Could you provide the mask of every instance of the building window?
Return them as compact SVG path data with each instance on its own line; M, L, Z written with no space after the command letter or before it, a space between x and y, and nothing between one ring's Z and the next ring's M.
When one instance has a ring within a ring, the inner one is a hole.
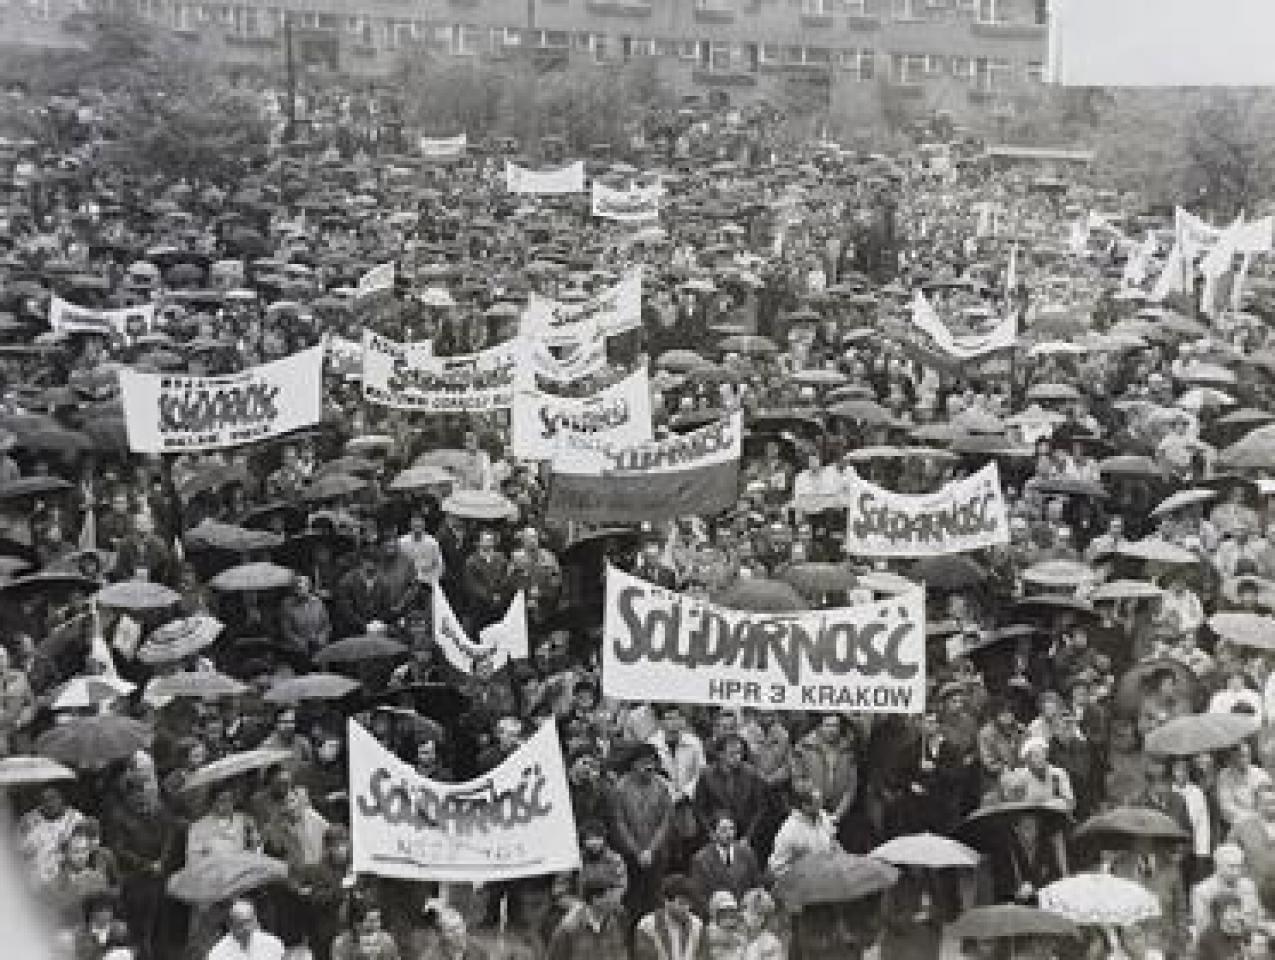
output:
M834 0L802 0L802 14L809 16L831 16L834 11Z
M759 46L758 53L758 60L760 65L775 65L781 63L781 49L779 45L774 43L764 43Z
M689 40L689 41L677 41L678 58L685 60L701 60L700 41Z
M847 14L851 16L865 16L869 14L867 4L867 0L843 0L843 5Z
M904 21L921 19L919 12L919 4L918 0L893 0L893 11L894 19Z
M925 56L925 73L927 77L937 77L945 72L946 60L944 56L931 54Z
M873 79L875 58L873 50L844 50L840 52L839 61L841 67L853 79L859 81L865 81Z
M917 54L894 54L893 61L894 80L898 83L908 84L921 82L926 72L927 66L927 56Z
M632 38L630 45L630 54L634 57L653 57L657 55L656 50L656 43L654 39L650 38Z
M950 73L953 78L969 82L974 80L975 76L975 63L973 59L965 56L954 56L950 58Z
M998 0L979 0L977 15L979 22L986 23L995 23L1000 22L998 15L1000 13Z
M590 37L590 47L592 59L595 63L603 63L607 62L608 56L608 38L602 34L592 34Z
M536 32L535 36L536 46L543 48L564 48L569 46L570 42L568 34L564 31L553 31L541 30Z
M1044 26L1048 25L1049 19L1049 0L1035 0L1034 4L1035 22L1037 25Z
M477 54L482 43L483 31L474 25L462 24L455 24L452 29L450 53L456 56L472 56Z
M715 71L728 72L732 69L733 62L731 44L727 42L711 42L710 47L710 68Z
M976 72L975 79L977 89L984 92L993 92L1005 89L1013 68L1009 61L1001 58L978 58L975 68Z
M730 13L734 11L734 0L694 0L694 10L698 11L714 13Z
M1029 83L1038 84L1043 83L1045 79L1045 74L1044 63L1039 61L1029 61L1026 66L1025 73L1026 79Z

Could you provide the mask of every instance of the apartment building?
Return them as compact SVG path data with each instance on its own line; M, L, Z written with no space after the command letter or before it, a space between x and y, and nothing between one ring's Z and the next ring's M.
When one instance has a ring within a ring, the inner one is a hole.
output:
M1022 107L1043 79L1049 0L255 0L0 0L0 36L10 43L64 43L73 41L76 21L91 4L134 5L139 13L230 65L269 70L282 69L285 20L289 23L294 56L303 66L369 78L386 75L400 57L422 54L501 60L524 57L546 71L575 60L610 65L648 59L680 95L736 105L762 98L780 106L792 98L869 124L891 113L919 116L947 113L960 124L981 127Z

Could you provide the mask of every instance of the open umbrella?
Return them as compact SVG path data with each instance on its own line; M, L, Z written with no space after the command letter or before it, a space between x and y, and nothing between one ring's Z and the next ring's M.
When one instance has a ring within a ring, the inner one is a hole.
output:
M1090 840L1106 849L1120 849L1138 839L1173 841L1186 840L1188 835L1174 819L1153 808L1130 806L1122 806L1091 817L1077 830L1076 836Z
M384 658L392 658L408 653L408 646L377 633L370 633L363 636L347 638L327 645L314 658L316 663L323 666L340 663L352 663Z
M224 592L250 592L285 588L291 586L296 578L296 574L292 569L267 562L254 562L229 568L211 579L210 584L214 589Z
M203 614L172 621L157 628L141 644L137 653L138 659L149 665L175 662L199 652L214 643L224 628L223 624L215 618Z
M719 350L724 353L733 353L747 355L772 355L779 352L777 345L768 337L752 334L737 334L724 338L718 345Z
M76 779L74 771L62 764L43 756L10 756L0 759L0 789L30 786Z
M148 725L129 717L112 714L76 717L47 731L35 741L36 752L74 768L92 770L100 769L118 760L129 758L139 750L149 747L154 733Z
M1215 614L1207 620L1209 628L1221 638L1237 645L1268 651L1275 651L1275 617L1246 612L1224 612Z
M294 754L288 749L259 748L231 754L204 765L187 776L181 787L183 791L205 788L233 778L286 763L293 759Z
M757 612L794 612L807 609L809 605L789 583L762 578L749 578L735 581L713 597L713 602L735 610Z
M1033 482L1033 487L1038 493L1054 496L1073 496L1103 499L1108 496L1108 492L1102 485L1083 478L1063 475Z
M167 894L177 900L195 906L207 907L236 897L266 885L287 880L288 866L286 862L255 853L246 851L233 853L219 853L193 860L169 877L166 886Z
M62 478L45 475L26 476L0 484L0 501L36 496L44 496L55 493L65 492L73 489L73 485Z
M1028 391L1026 395L1027 400L1046 401L1076 401L1081 399L1081 395L1078 389L1070 384L1058 383L1047 383L1034 385Z
M858 399L839 402L830 407L827 412L829 416L845 419L855 420L871 426L889 426L895 423L895 417L889 410L872 400Z
M1232 748L1260 730L1261 720L1253 715L1234 713L1202 713L1177 716L1146 734L1143 749L1150 755L1188 757Z
M660 354L656 361L657 368L678 372L686 372L706 365L710 362L694 351L682 349L674 349Z
M981 854L956 840L926 832L920 834L899 836L877 847L869 853L870 857L899 866L911 866L929 868L977 867Z
M217 549L242 553L275 548L282 544L284 538L278 534L268 531L249 528L205 518L201 523L187 531L182 539L187 549Z
M182 595L158 582L146 580L130 580L111 584L98 591L94 598L99 605L103 607L137 611L165 609L180 602Z
M518 517L518 508L512 501L493 491L461 490L453 493L443 501L442 508L445 513L462 518L483 521L512 520Z
M1164 593L1163 589L1154 584L1144 581L1123 579L1099 585L1090 596L1093 601L1109 600L1142 599L1153 599L1161 597Z
M239 695L247 691L247 686L232 678L214 671L186 671L159 677L151 681L146 690L146 698L167 698L212 699Z
M1085 564L1077 561L1059 559L1036 563L1022 572L1023 581L1048 587L1067 588L1074 588L1093 581L1099 576L1092 568Z
M367 480L344 473L333 473L318 478L301 492L301 499L308 501L317 501L335 498L348 495L366 489L369 485Z
M790 909L799 909L808 905L826 903L847 903L880 893L897 883L899 872L895 867L874 858L855 856L838 849L827 853L812 854L800 859L775 883L774 892Z
M1102 474L1112 476L1143 477L1163 477L1163 471L1159 464L1149 457L1138 455L1118 455L1099 461L1099 469Z
M854 588L856 581L854 570L846 564L821 562L800 562L789 565L780 572L780 578L808 597L828 593L845 591Z
M1040 936L1055 937L1078 937L1080 932L1074 923L1060 916L1033 907L1014 904L997 904L967 909L946 931L957 939L993 940Z
M73 677L64 684L58 692L51 705L53 710L88 709L129 695L135 688L134 684L116 677L105 674Z
M1110 874L1100 873L1082 873L1060 879L1041 889L1038 894L1038 902L1043 910L1053 913L1080 925L1124 927L1159 918L1162 912L1158 898L1139 883Z
M263 700L270 703L295 703L307 700L334 700L343 698L358 688L361 684L343 676L327 673L313 673L279 680L263 695Z
M411 467L399 474L390 485L390 490L399 491L431 490L441 493L447 493L457 482L456 476L442 467L427 465Z
M913 581L922 582L930 589L941 590L966 590L983 584L988 578L988 571L972 559L958 554L919 559L909 571L909 576Z
M1217 491L1211 489L1199 488L1178 491L1169 496L1154 508L1151 515L1155 517L1165 516L1189 507L1209 502L1218 496Z
M1118 683L1115 699L1116 708L1123 713L1136 715L1141 708L1149 689L1158 686L1167 674L1176 677L1177 685L1193 703L1200 698L1201 683L1191 669L1176 659L1162 657L1138 663L1125 672Z
M1118 555L1147 562L1170 564L1198 564L1201 558L1190 551L1159 538L1149 537L1140 541L1123 543L1119 545L1115 551Z

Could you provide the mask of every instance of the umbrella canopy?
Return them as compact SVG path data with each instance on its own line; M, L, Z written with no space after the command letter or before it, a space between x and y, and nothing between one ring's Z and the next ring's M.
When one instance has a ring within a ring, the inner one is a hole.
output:
M264 695L263 700L272 703L295 703L307 700L334 700L347 696L361 685L357 682L337 674L323 673L313 673L277 681Z
M683 349L675 349L660 354L656 362L656 367L676 372L686 372L710 364L707 360L694 351Z
M1218 496L1218 492L1212 489L1198 488L1179 491L1169 496L1153 509L1152 516L1157 517L1166 516L1189 507L1209 502Z
M1127 806L1116 808L1089 818L1079 829L1076 835L1105 845L1123 845L1134 839L1147 839L1171 841L1187 840L1187 834L1171 817L1153 808Z
M52 704L53 710L86 709L127 696L135 689L135 685L119 678L108 675L75 676L61 687Z
M282 764L294 759L292 751L285 749L261 748L232 754L211 762L192 772L182 784L181 789L185 791L205 788L236 777Z
M1064 878L1048 885L1038 892L1038 901L1042 909L1081 925L1090 925L1123 927L1159 918L1161 914L1159 900L1141 884L1114 875L1102 873L1083 873Z
M811 904L832 903L847 903L877 894L887 889L897 882L900 873L895 867L874 858L855 856L838 850L822 854L811 854L797 861L788 872L776 881L775 893L790 909L799 909Z
M1030 388L1026 394L1027 400L1046 401L1076 401L1081 399L1081 395L1078 389L1070 384L1058 383L1048 383L1044 384L1038 384Z
M1144 750L1151 755L1188 757L1232 748L1257 732L1261 726L1260 718L1248 714L1230 713L1202 713L1178 716L1149 732L1145 737Z
M946 590L965 590L981 585L987 580L988 574L987 570L975 561L960 555L947 555L922 559L916 562L909 572L910 578L915 581L924 583L929 589Z
M1165 591L1151 582L1125 579L1099 585L1093 592L1091 597L1094 601L1107 600L1140 599L1153 599L1161 597Z
M1074 588L1097 579L1097 573L1088 565L1075 561L1061 559L1041 562L1033 565L1022 572L1022 577L1024 581L1051 587L1063 587Z
M1080 932L1078 927L1068 919L1033 907L1014 904L999 904L972 908L964 912L948 929L949 934L959 939L990 940L1040 936L1059 937L1078 937Z
M31 786L60 781L74 780L76 775L69 767L43 756L11 756L0 759L0 789Z
M260 550L274 549L283 543L284 538L278 534L268 531L248 528L211 519L206 519L188 531L183 538L185 544L188 549L218 549L242 553Z
M813 596L852 589L857 581L854 571L848 564L820 562L802 562L789 565L781 571L780 578L806 596Z
M1208 625L1213 632L1223 639L1239 645L1257 649L1271 651L1275 650L1275 617L1245 612L1224 612L1215 614L1208 619Z
M1040 493L1050 495L1087 497L1100 499L1108 497L1108 492L1102 485L1080 477L1061 476L1051 478L1034 482L1034 489Z
M772 355L779 352L777 345L768 337L750 334L737 334L723 339L718 345L719 350L724 353L734 353L748 355Z
M444 468L430 465L423 465L410 468L399 474L390 485L390 489L395 491L434 490L445 493L457 482L457 478Z
M1120 544L1115 551L1118 555L1144 561L1171 564L1195 564L1199 562L1199 557L1190 551L1170 543L1162 539L1152 537L1139 541Z
M129 758L139 750L148 748L153 738L153 732L149 726L129 717L111 714L76 717L47 731L36 740L35 748L38 753L77 769L95 770L103 768L116 761Z
M856 420L871 426L887 426L895 424L895 417L889 410L872 400L859 399L857 400L846 400L833 405L827 410L828 415L839 418Z
M169 877L166 886L167 893L175 899L191 905L206 907L231 899L268 884L287 880L288 866L286 862L251 852L237 853L220 853L196 859Z
M976 867L981 857L978 852L957 841L927 832L897 837L879 846L869 853L870 857L900 866L912 866L930 868Z
M321 665L361 662L374 659L398 657L407 653L409 648L404 644L379 634L369 634L363 636L347 638L328 645L315 656L315 662Z
M226 570L212 578L210 584L214 589L224 592L247 592L286 588L292 585L296 578L296 573L289 568L266 562L254 562L233 567Z
M318 478L301 492L302 499L309 501L316 501L336 498L347 495L366 489L369 485L367 480L344 473L331 473Z
M1161 683L1168 674L1176 679L1177 686L1194 702L1198 697L1201 689L1201 683L1192 670L1180 661L1165 657L1140 662L1129 668L1119 682L1115 699L1116 708L1121 712L1135 714L1140 710L1150 689Z
M149 665L174 662L195 654L213 644L224 628L223 624L215 618L203 614L172 621L156 629L142 643L137 652L138 660Z
M444 512L462 518L485 521L508 520L516 519L518 515L518 508L513 502L501 495L492 491L462 490L452 494L443 501L442 508Z
M146 694L147 698L169 698L212 699L239 695L247 691L247 686L232 678L214 671L186 671L155 678L147 687Z
M739 579L713 597L713 602L735 610L758 612L794 612L807 609L809 605L788 582L760 578Z
M1099 464L1099 469L1102 474L1114 476L1145 477L1159 477L1164 474L1159 464L1149 457L1137 455L1119 455L1102 460Z
M100 606L128 610L158 610L173 606L182 600L180 594L162 584L146 580L130 580L111 584L98 591L94 598Z

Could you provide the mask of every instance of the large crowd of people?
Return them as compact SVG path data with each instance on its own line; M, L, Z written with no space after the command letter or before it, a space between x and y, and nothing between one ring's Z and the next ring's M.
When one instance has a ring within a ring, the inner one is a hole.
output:
M56 931L56 955L82 959L313 958L743 960L991 955L1268 958L1275 916L1275 618L1275 547L1267 536L1267 469L1275 469L1265 264L1253 260L1224 309L1203 311L1198 288L1152 300L1156 267L1173 247L1175 223L1079 178L1057 180L975 161L934 166L813 144L787 156L751 148L729 117L706 116L671 143L588 164L591 175L621 185L637 175L663 184L659 219L636 225L592 217L587 193L534 199L508 193L503 170L518 144L470 142L458 157L430 160L314 140L277 146L268 168L233 184L123 175L84 145L11 142L0 149L15 185L0 197L0 442L0 778L14 854ZM162 455L132 454L118 384L122 368L196 377L234 373L322 344L360 344L365 330L458 356L513 337L529 294L574 304L643 267L641 327L609 338L606 368L555 390L582 397L647 366L657 438L742 410L746 429L736 505L718 514L604 527L548 519L549 466L513 457L508 411L422 416L365 401L356 358L330 348L320 424L242 447ZM600 644L607 563L672 591L770 612L852 606L925 586L927 700L916 715L783 711L604 697ZM495 767L556 720L579 838L578 872L472 884L411 882L352 872L346 756L348 717L424 778L460 783ZM846 551L845 507L830 508L852 474L906 495L933 492L995 461L1009 510L1006 543L968 553L879 560ZM432 635L440 592L471 637L500 618L519 590L527 598L528 658L458 670ZM983 356L955 357L909 323L918 292L965 339L1016 316L1017 342ZM105 334L49 327L54 299L96 310L155 304L154 326ZM393 262L395 284L364 295L359 278ZM1140 266L1146 233L1161 249Z

